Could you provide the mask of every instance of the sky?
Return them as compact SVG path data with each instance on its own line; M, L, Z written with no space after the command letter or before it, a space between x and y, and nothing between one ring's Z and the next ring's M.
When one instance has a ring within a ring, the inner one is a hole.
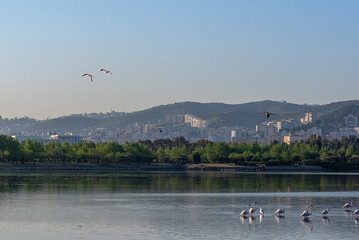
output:
M185 101L208 102L221 102L233 104L265 100L284 100L295 103L321 104L358 98L359 80L359 0L304 0L298 1L276 0L267 1L253 0L133 0L129 1L113 0L92 1L88 0L19 1L1 0L0 14L0 116L9 118L26 116L38 119L52 118L77 113L107 112L111 111L128 112L141 110L159 105ZM101 68L111 70L112 75L99 73ZM94 81L81 75L85 73L94 74Z

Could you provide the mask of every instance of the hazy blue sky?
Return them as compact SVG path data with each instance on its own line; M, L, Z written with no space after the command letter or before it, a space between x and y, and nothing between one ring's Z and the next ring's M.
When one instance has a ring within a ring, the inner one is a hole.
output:
M0 42L0 113L3 117L28 116L40 119L76 113L118 111L135 111L158 105L184 101L239 103L268 99L302 103L313 103L320 104L349 99L358 99L359 87L359 1L353 0L264 1L220 0L213 1L181 0L75 1L10 1L1 1L0 24L1 33ZM95 74L94 82L80 76L84 73ZM111 69L113 75L100 74L99 68Z

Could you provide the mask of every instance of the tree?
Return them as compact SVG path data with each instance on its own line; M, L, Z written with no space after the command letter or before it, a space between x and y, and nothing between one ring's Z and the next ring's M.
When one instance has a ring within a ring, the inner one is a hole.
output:
M133 163L143 164L150 163L153 161L154 155L153 151L147 147L141 144L137 143L132 143L134 142L128 143L130 142L125 142L122 146L125 152L126 153L130 156L133 161Z
M192 154L191 161L192 159L192 163L197 164L201 163L201 156L199 152L195 152Z
M26 159L32 161L41 161L44 157L45 150L44 147L43 143L42 143L38 141L34 141L30 139L27 139L25 142L24 150Z
M213 144L214 150L217 154L217 158L219 162L226 162L228 159L228 155L230 154L230 150L229 145L223 142L218 142Z
M159 163L169 163L169 157L166 153L162 147L159 147L157 151L156 152L156 158Z
M182 136L178 137L177 137L172 140L172 145L175 146L179 147L183 147L184 145L189 146L189 142L185 140L186 139Z
M6 143L6 151L4 151L5 158L7 158L7 160L11 162L15 162L23 159L24 156L23 145L20 144L18 140L11 138L13 137L8 137Z
M55 146L52 150L51 155L53 159L56 159L56 162L59 162L59 159L63 158L64 154L63 156L63 151L61 147L59 146Z

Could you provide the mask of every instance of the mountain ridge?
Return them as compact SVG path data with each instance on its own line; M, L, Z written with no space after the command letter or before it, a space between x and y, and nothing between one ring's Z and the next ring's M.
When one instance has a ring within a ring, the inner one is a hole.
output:
M304 112L312 112L315 118L318 118L332 113L346 106L359 104L359 100L353 100L334 102L322 105L314 105L290 103L283 101L264 100L252 102L236 104L216 103L202 103L189 101L156 106L143 110L127 113L118 114L114 112L114 117L96 118L96 114L92 113L90 118L89 114L82 115L78 114L43 120L28 119L32 121L27 127L19 128L21 131L42 132L50 131L63 132L74 132L89 128L100 128L102 127L112 129L125 127L125 126L136 122L149 123L156 123L160 121L164 122L167 115L176 114L191 114L206 120L210 120L216 127L229 126L233 126L254 127L262 122L269 120L278 120L294 118L298 120L304 117ZM273 113L269 119L265 118L264 111Z

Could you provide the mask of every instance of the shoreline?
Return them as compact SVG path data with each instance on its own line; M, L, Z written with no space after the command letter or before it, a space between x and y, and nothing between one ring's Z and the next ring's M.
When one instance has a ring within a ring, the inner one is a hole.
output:
M3 173L90 173L94 174L99 173L133 172L144 171L144 172L148 171L191 172L311 172L315 173L328 172L339 172L321 168L321 166L240 166L228 164L197 164L175 165L167 164L169 165L125 165L105 164L69 163L65 164L63 163L43 164L39 163L11 164L6 163L4 164L0 164L0 174ZM353 169L350 171L346 171L340 170L340 172L355 173L359 172L359 169Z

